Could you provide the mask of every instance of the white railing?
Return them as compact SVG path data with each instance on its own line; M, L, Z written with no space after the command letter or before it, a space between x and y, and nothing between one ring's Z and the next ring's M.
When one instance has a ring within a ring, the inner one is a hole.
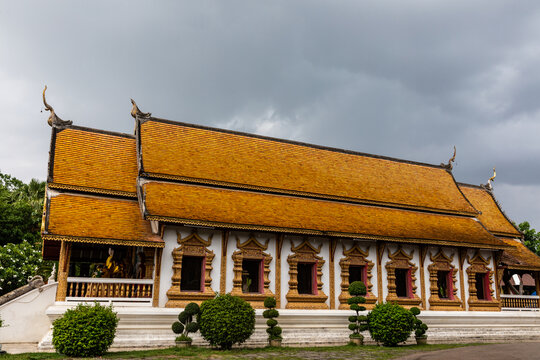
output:
M539 307L539 302L540 296L536 295L519 295L501 294L501 305L504 310L532 310L536 311L540 310Z
M94 301L119 301L142 302L151 302L153 291L153 279L132 279L110 278L95 278L69 277L67 280L67 286L66 301L79 301L83 300Z

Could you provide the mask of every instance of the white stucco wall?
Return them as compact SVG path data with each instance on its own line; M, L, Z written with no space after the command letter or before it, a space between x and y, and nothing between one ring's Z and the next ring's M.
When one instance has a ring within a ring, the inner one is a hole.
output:
M341 268L338 262L344 257L343 252L356 244L364 251L368 252L368 259L374 263L371 280L373 292L377 297L381 291L384 302L388 294L388 283L385 265L390 259L388 254L397 251L399 244L387 244L382 257L382 288L378 289L377 252L376 242L370 241L347 239L338 239L334 261L334 297L336 308L340 305L338 298L341 291ZM277 239L279 235L271 233L230 231L226 257L227 264L226 277L226 292L232 292L233 266L232 254L237 248L237 241L243 242L247 241L250 235L254 234L258 241L263 244L269 239L268 248L265 252L272 256L272 261L270 265L270 289L275 295L276 289L275 279L277 258L276 253ZM177 239L177 231L184 237L190 235L192 231L192 227L166 226L164 233L165 246L162 257L159 306L164 307L167 301L166 292L171 287L172 267L172 251L178 246ZM220 289L221 253L222 230L199 228L197 234L207 241L212 235L212 242L209 248L215 255L212 265L212 289L218 293ZM292 254L291 247L297 246L304 241L304 237L298 236L285 235L281 255L281 307L286 308L289 276L289 268L287 257ZM326 303L330 307L330 239L321 237L310 237L309 240L316 248L322 244L320 255L325 262L322 268L323 291L328 297ZM421 298L420 249L418 245L400 244L408 255L413 253L412 261L418 268L415 278L416 294ZM430 257L436 255L440 247L430 246L427 251L424 269L424 285L426 293L426 305L429 309L430 284L428 267L431 263ZM457 296L461 299L461 284L459 276L459 253L457 248L445 247L442 249L446 255L453 258L453 264L457 272L457 280L456 284ZM485 258L490 258L490 269L495 269L493 250L480 250L481 255ZM466 258L464 265L465 296L464 300L466 304L469 296L468 289L468 277L466 271L469 265ZM469 249L466 254L470 259L476 254L476 249Z
M0 306L0 315L4 323L4 327L0 328L0 339L2 343L39 342L51 328L51 322L46 313L46 309L50 306L54 304L56 295L57 283L54 282L32 290L27 293L12 300Z
M165 244L163 251L160 278L159 306L164 307L167 301L166 292L171 288L173 271L172 269L173 261L172 254L173 250L179 246L177 239L178 233L184 238L192 233L192 227L170 226L166 226L163 237ZM212 262L213 269L210 275L212 278L212 290L219 292L219 278L221 262L221 250L222 232L218 230L201 228L197 228L197 232L200 237L205 240L213 239L208 249L214 252L214 258Z

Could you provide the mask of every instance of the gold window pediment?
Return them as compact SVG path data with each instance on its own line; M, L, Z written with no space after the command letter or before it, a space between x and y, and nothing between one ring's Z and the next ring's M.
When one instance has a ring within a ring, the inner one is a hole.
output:
M312 245L306 237L297 247L291 239L291 250L293 254L289 255L287 259L289 266L289 290L286 296L287 302L286 308L299 309L328 309L327 301L328 297L322 290L323 285L322 280L322 268L325 262L323 258L318 255L322 248L322 244L317 248ZM298 294L298 263L304 263L313 264L316 268L316 275L314 279L316 288L316 294Z
M386 302L394 302L405 307L419 306L422 301L416 293L416 272L418 268L412 261L414 253L414 249L408 255L400 245L397 250L393 254L388 248L388 256L391 260L386 263L385 267L387 271L388 289L388 294L386 298ZM398 297L397 293L396 278L396 269L405 269L409 271L407 287L408 297Z
M369 254L369 245L365 252L360 248L358 244L354 243L349 250L346 250L345 245L343 245L343 253L344 257L339 262L341 269L341 292L338 298L340 302L339 309L350 309L347 300L352 296L348 293L349 281L349 270L350 266L365 266L366 276L365 286L367 291L365 307L369 309L373 308L377 300L377 298L372 291L373 286L371 282L372 274L372 269L375 264L367 258Z
M233 253L232 257L234 264L233 272L234 272L232 295L238 296L251 303L254 308L264 308L264 300L266 297L275 295L269 290L270 280L269 276L270 272L270 265L272 261L272 257L264 251L268 249L269 239L263 244L258 241L254 235L250 235L248 239L243 244L237 236L236 238L236 245L238 249ZM262 261L263 268L262 275L262 292L258 293L245 293L242 288L243 282L242 278L243 268L243 259L258 260Z
M431 263L428 267L430 284L430 296L428 300L430 305L430 310L463 310L461 301L457 295L457 289L456 285L457 281L457 273L458 271L453 264L453 260L454 254L447 256L442 249L440 249L435 255L430 254ZM446 298L441 298L439 293L438 280L438 272L441 271L448 272L452 280L447 283L447 287L451 287L451 294Z
M469 297L468 302L469 306L469 310L476 311L495 311L500 310L500 302L495 298L493 290L494 274L489 266L491 261L491 257L485 258L480 254L480 251L476 251L475 255L471 258L467 255L467 260L470 265L466 271L468 276L469 292ZM476 287L476 274L487 274L486 278L485 288L487 289L486 294L488 299L478 299L478 290Z
M167 292L168 300L165 307L185 307L188 303L193 302L200 303L205 300L214 297L215 293L211 287L212 280L211 276L212 266L212 262L215 256L214 252L208 249L212 242L212 235L209 236L208 240L204 240L194 228L192 233L184 238L182 238L181 233L177 231L177 243L180 245L172 251L173 263L173 272L171 288ZM203 271L204 279L201 291L182 291L181 287L182 267L182 261L185 256L201 257L204 265Z

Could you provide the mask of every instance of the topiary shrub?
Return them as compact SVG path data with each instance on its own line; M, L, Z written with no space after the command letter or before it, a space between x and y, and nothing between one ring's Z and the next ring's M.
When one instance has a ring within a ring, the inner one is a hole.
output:
M392 303L377 304L374 309L367 316L368 327L372 338L385 346L395 346L399 343L406 341L414 327L414 317L411 312L399 305Z
M178 316L178 320L172 324L172 329L175 334L182 334L177 336L175 340L178 341L187 341L191 342L193 340L187 335L190 333L194 333L199 330L199 326L197 322L193 321L194 316L198 316L200 312L199 304L193 303L188 303L185 308Z
M269 335L268 339L269 341L274 340L282 340L281 332L282 334L282 327L278 326L278 322L275 318L279 317L279 312L275 309L276 305L276 299L273 297L267 297L264 301L264 306L268 309L263 312L263 317L267 319L267 323L268 327L266 331Z
M417 317L420 313L421 312L419 308L415 307L414 307L410 309L411 314L414 316L414 325L413 329L415 330L415 337L418 338L422 338L427 337L425 334L428 329L428 326L419 319Z
M118 322L118 318L112 310L112 305L107 307L101 305L97 303L93 305L87 305L79 304L76 308L67 310L62 317L53 321L53 335L52 342L57 352L72 357L91 357L100 356L104 354L113 342Z
M348 300L351 310L356 311L356 316L349 316L349 328L353 333L349 336L352 340L354 338L363 339L363 335L360 333L368 329L367 322L367 316L358 314L361 311L365 311L366 307L359 305L365 303L366 300L364 296L367 292L364 283L360 281L355 281L349 285L348 291L351 296Z
M255 324L255 312L249 303L238 297L228 294L224 295L217 295L215 298L204 301L200 308L201 311L198 320L202 337L208 341L213 346L218 346L222 349L231 349L232 345L236 343L242 343L248 339L253 333Z

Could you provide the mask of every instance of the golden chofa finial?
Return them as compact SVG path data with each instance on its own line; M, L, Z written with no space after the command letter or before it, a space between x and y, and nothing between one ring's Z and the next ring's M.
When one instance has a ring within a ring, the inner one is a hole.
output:
M496 175L496 169L494 166L493 171L493 176L489 178L487 185L491 191L492 188L492 183L495 179Z
M447 164L441 163L440 166L446 168L448 170L452 170L453 168L453 167L452 163L455 162L456 154L456 146L454 146L454 150L453 155L449 160Z
M131 116L135 118L149 118L151 117L151 113L143 113L138 107L133 99L130 99L132 104Z
M52 127L63 127L67 126L72 125L72 121L69 120L67 121L60 119L56 114L53 108L46 101L45 93L47 89L47 88L46 84L43 91L43 101L45 108L45 110L50 112L50 114L47 123Z
M494 166L493 171L493 175L488 179L487 184L481 184L480 186L485 189L489 191L492 191L493 187L492 184L495 179L496 175L496 169Z

